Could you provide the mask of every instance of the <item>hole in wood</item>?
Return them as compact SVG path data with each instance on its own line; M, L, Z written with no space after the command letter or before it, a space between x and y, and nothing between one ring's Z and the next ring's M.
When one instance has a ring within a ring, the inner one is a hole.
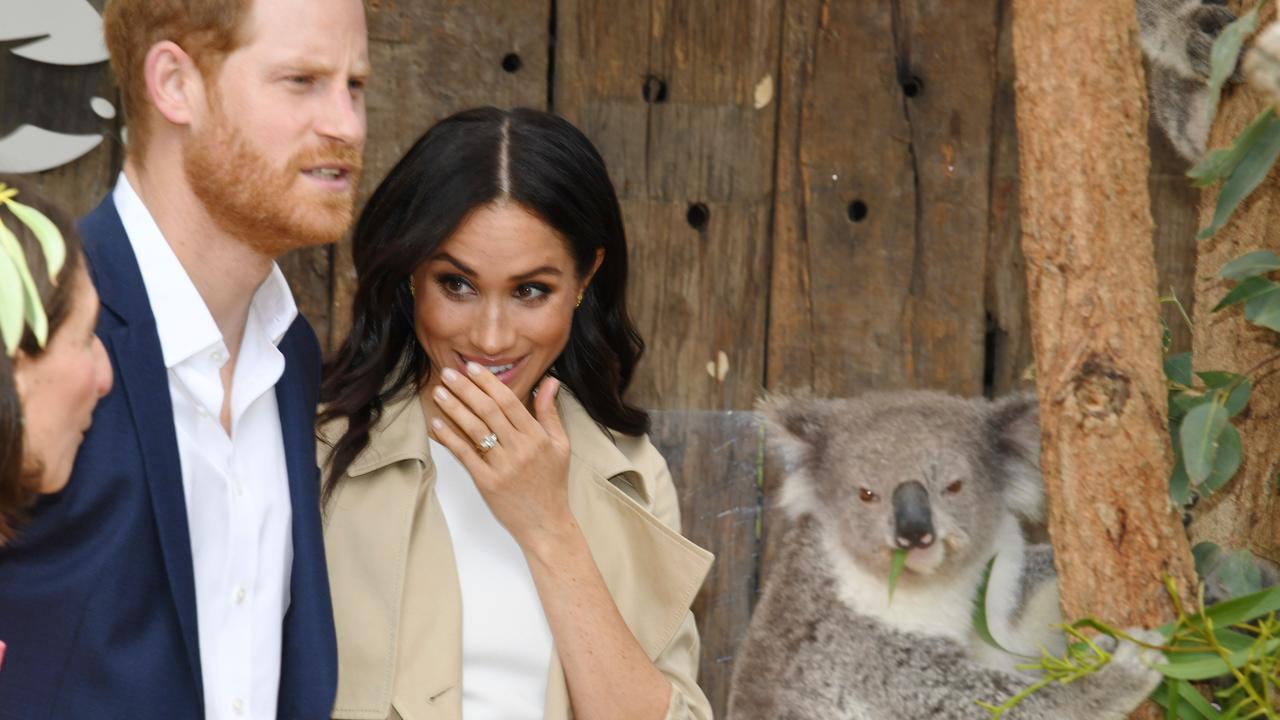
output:
M860 222L865 219L868 213L868 208L864 201L859 200L855 200L848 205L847 211L849 219L853 222Z
M643 98L647 103L654 104L664 103L667 98L667 86L664 79L656 75L651 74L646 76L642 91Z
M515 73L521 69L522 65L522 61L519 55L515 53L509 53L502 58L501 65L504 71L508 73Z
M709 221L709 209L704 203L698 202L690 205L687 212L686 217L688 224L694 229L700 232L704 230L707 226Z
M913 98L923 92L924 86L923 82L917 75L908 75L902 81L901 85L905 96L909 98Z

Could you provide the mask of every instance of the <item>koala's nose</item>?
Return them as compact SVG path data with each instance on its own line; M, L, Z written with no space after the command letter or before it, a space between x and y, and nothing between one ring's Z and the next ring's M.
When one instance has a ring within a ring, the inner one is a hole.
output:
M929 547L934 541L934 529L932 523L930 501L927 489L916 480L899 485L894 491L893 496L895 531L895 540L898 546L905 549Z

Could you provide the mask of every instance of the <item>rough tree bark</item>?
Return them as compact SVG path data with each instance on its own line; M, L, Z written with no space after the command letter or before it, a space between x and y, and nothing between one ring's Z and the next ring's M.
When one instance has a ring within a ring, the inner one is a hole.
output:
M1276 480L1280 465L1280 365L1272 361L1254 375L1254 388L1249 409L1234 421L1242 437L1243 463L1232 482L1196 507L1191 532L1194 540L1209 540L1225 547L1244 547L1275 562L1280 562L1280 491ZM1239 307L1217 313L1210 312L1231 286L1216 274L1226 262L1248 252L1261 249L1279 250L1275 228L1280 227L1280 186L1276 169L1236 211L1229 224L1197 247L1193 347L1193 363L1197 370L1217 369L1244 373L1277 353L1277 333L1247 324ZM1209 147L1226 146L1269 101L1248 85L1236 85L1226 90L1210 135ZM1209 225L1219 193L1216 186L1203 192L1200 211L1201 228Z
M1042 459L1064 614L1072 620L1089 614L1115 624L1154 626L1173 616L1161 579L1168 572L1186 589L1194 573L1184 530L1167 497L1171 454L1166 425L1166 394L1161 365L1152 221L1149 209L1146 93L1133 0L1015 0L1013 24L1020 162L1022 228L1042 424Z

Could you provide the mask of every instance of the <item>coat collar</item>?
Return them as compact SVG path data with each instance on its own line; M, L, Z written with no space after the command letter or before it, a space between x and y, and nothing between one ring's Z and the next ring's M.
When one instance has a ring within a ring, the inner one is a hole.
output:
M369 444L353 461L347 471L348 476L357 477L405 460L416 460L424 467L431 465L426 420L416 393L408 389L388 403L371 429ZM572 393L562 386L556 398L556 406L569 441L573 457L604 478L622 478L636 494L640 503L649 504L652 498L652 479L642 474L618 447L613 431L596 422ZM336 439L334 433L324 433L327 438Z

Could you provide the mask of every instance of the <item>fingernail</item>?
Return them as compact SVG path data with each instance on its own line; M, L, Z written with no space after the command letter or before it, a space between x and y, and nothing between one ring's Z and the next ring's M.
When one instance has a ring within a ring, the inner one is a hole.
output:
M484 368L478 364L473 362L468 362L466 366L468 371L472 375L477 375L481 373Z
M431 427L437 431L443 429L444 425L442 421L436 418L430 420Z
M452 383L457 380L459 376L453 369L449 368L444 368L441 374L444 381Z
M449 396L447 391L443 387L437 386L433 393L436 399L442 401L447 400Z

